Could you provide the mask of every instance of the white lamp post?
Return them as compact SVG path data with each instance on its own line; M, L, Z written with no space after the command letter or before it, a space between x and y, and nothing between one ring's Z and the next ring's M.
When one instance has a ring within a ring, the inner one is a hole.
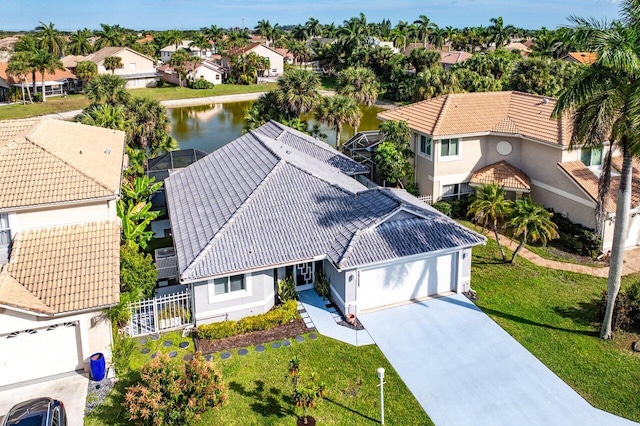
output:
M381 367L377 369L377 374L380 380L380 384L378 385L380 388L380 393L381 413L381 424L383 425L385 424L384 415L384 389L383 391L384 379L385 369Z

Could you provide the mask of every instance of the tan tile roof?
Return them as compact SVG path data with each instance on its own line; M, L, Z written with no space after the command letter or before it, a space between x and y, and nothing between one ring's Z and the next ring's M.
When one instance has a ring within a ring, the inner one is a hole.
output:
M65 69L63 70L57 70L53 73L45 72L45 81L56 81L61 80L66 78L71 79L76 79L77 77L71 72ZM7 70L8 62L0 62L0 77L8 83L12 85L22 83L18 77L10 76L7 74ZM25 84L33 82L32 73L29 72L24 76L25 80ZM36 83L41 83L41 76L40 72L36 72Z
M70 225L24 231L15 236L10 261L0 273L0 303L6 305L48 314L53 314L102 307L117 303L119 299L119 257L120 227L117 221L105 221L85 224Z
M67 67L75 67L77 64L77 62L84 61L91 61L97 64L103 61L106 57L113 56L117 56L121 51L126 50L137 55L147 59L153 62L153 59L134 50L127 47L109 46L110 47L105 47L97 51L85 56L72 56L66 57L62 59L63 65Z
M235 56L241 54L245 54L250 52L260 45L282 56L284 56L282 53L277 51L277 49L274 49L259 42L254 42L246 45L233 48L227 51L226 54L228 56Z
M558 166L577 184L596 202L598 198L598 177L579 160L574 162L568 162L558 163ZM632 175L632 185L631 208L633 209L640 206L640 164L634 159ZM615 213L617 205L616 201L620 180L620 176L612 176L610 188L606 201L605 209L611 213ZM622 167L622 157L618 156L612 159L612 165L614 169L620 171Z
M561 121L550 117L557 100L541 96L517 92L498 92L465 93L445 95L380 113L378 117L384 120L399 120L406 121L411 129L436 137L492 132L517 134L546 142L568 146L570 139L570 119L565 116Z
M26 120L17 121L0 121L0 209L5 209L107 197L114 197L119 194L124 155L125 137L124 132L90 126L59 120L41 120L37 122Z
M572 60L582 64L589 65L595 62L597 58L597 53L593 52L570 52L561 59L566 60Z
M473 173L469 183L478 185L485 184L497 184L508 190L520 190L526 192L530 192L530 179L524 172L503 160L485 167Z
M451 65L463 62L468 59L470 59L473 55L467 52L461 51L449 51L451 52L444 51L440 51L441 58L440 63L444 64Z

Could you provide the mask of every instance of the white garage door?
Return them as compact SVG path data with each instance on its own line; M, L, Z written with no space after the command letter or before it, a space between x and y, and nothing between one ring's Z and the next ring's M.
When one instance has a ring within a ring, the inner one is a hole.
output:
M359 271L359 283L356 295L360 311L451 291L455 290L453 254L432 258L410 262L400 263L374 269Z
M79 355L79 336L77 323L63 323L45 328L19 331L6 335L0 335L0 386L76 370L82 368L82 361Z
M628 233L625 246L627 247L631 247L635 246L640 245L640 214L630 215L628 227Z

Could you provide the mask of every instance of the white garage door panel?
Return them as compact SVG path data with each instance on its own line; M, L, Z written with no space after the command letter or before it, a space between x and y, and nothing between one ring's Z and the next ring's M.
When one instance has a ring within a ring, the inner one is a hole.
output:
M359 284L357 291L358 309L363 310L424 297L454 290L453 271L453 254L438 257L391 265L370 270L360 271Z
M4 335L0 336L0 382L0 386L40 378L71 371L82 368L82 364L79 354L78 346L77 325L71 325L59 324L59 325L41 329L36 329L29 333L22 331L11 337Z

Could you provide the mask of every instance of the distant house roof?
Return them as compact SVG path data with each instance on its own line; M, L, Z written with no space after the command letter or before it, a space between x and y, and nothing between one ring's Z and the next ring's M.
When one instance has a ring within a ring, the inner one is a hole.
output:
M275 48L274 50L284 57L285 58L289 58L293 59L294 57L294 56L288 49L284 48Z
M85 56L70 56L62 59L63 65L68 68L72 68L76 66L79 61L91 61L97 64L103 62L106 57L114 56L118 56L119 53L125 50L139 56L154 63L153 59L134 50L127 47L109 46L110 47L105 47L95 52Z
M10 306L48 315L114 305L119 301L119 261L120 227L117 221L105 221L86 224L70 225L24 231L15 235L10 262L6 265L0 267L0 305Z
M201 67L205 67L211 70L219 73L224 75L224 69L219 65L214 62L207 60L198 63L196 62L189 61L185 63L184 68L187 72L193 71ZM168 64L164 64L156 68L158 72L163 73L171 73L175 72L175 68Z
M473 173L470 180L470 185L496 184L508 190L516 190L524 192L530 192L530 179L524 172L503 160L485 167Z
M261 46L274 52L282 56L285 56L276 50L261 43L253 42L243 46L236 47L227 51L225 54L228 56L235 56L248 53L252 51L258 47Z
M570 52L560 59L567 61L576 62L586 65L589 65L593 63L597 60L597 53L593 52Z
M45 72L45 82L60 81L66 79L76 79L77 77L71 72L65 69L61 70L57 70L53 73ZM22 83L22 81L18 77L10 75L7 72L8 62L0 62L0 79L4 80L7 84L14 85ZM33 77L31 72L30 72L23 76L25 84L33 83ZM36 82L41 83L41 75L38 71L36 74Z
M525 44L521 42L513 41L504 47L505 50L510 51L518 50L522 53L530 53L531 51L530 47Z
M178 46L177 48L175 44L171 44L166 46L161 49L160 48L160 52L174 52L177 50L183 49L187 50L200 51L200 48L193 46L189 47L192 41L190 40L183 40ZM212 46L211 46L211 50L214 47ZM211 45L214 43L210 42Z
M385 120L397 120L406 121L410 128L434 137L458 136L468 134L498 133L520 135L548 143L565 146L569 144L571 133L570 119L567 115L560 119L551 118L551 115L556 103L555 99L520 92L506 91L504 92L486 92L451 94L438 97L379 113L378 118Z
M440 51L441 58L440 63L446 65L452 65L463 62L471 58L473 55L467 52L461 51L452 51L448 52L444 51Z
M483 237L451 220L405 192L383 188L369 189L326 162L313 157L265 134L271 131L263 129L245 134L192 165L173 174L165 182L168 205L181 280L192 281L311 260L320 257L327 257L339 268L347 268L435 251L476 245L485 241Z
M123 132L58 120L10 120L0 121L0 210L21 207L41 205L97 198L113 198L119 195L125 143L125 136Z

